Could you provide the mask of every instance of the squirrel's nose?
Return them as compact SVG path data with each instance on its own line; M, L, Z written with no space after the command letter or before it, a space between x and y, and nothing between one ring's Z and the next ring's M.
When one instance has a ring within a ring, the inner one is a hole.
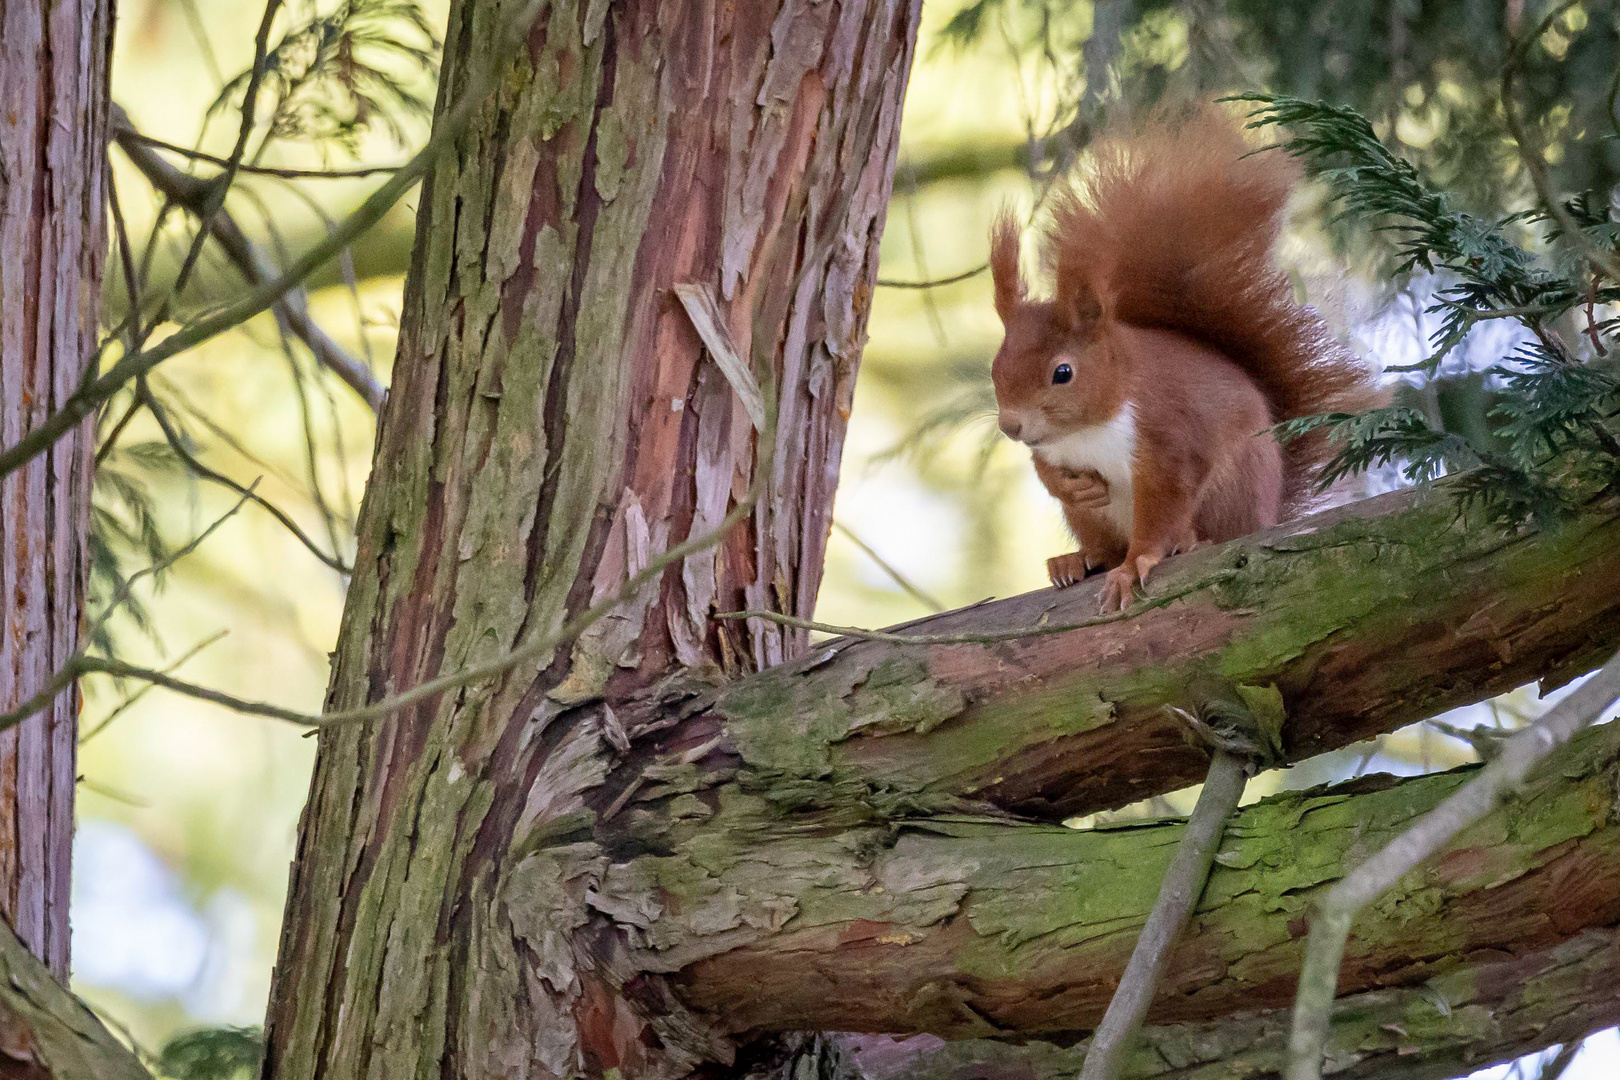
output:
M999 428L1009 439L1018 440L1022 429L1022 422L1014 416L1003 414L999 417Z

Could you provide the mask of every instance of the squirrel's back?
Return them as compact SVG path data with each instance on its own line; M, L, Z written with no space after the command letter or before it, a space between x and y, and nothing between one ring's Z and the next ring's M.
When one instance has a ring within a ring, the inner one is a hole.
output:
M1296 302L1291 284L1271 259L1299 168L1280 151L1253 152L1236 120L1212 105L1173 117L1159 116L1126 135L1105 134L1092 146L1088 167L1072 184L1054 193L1054 208L1045 236L1044 254L1057 277L1084 281L1114 319L1128 324L1171 329L1204 341L1230 358L1257 383L1277 422L1322 412L1362 410L1378 397L1366 367L1337 342L1319 316ZM1325 437L1314 434L1284 446L1284 513L1299 510L1308 500L1321 467L1333 452Z

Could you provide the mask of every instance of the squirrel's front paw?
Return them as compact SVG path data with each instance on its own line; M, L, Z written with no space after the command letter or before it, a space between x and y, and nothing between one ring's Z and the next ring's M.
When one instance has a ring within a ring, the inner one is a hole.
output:
M1057 588L1066 588L1083 580L1091 571L1082 552L1075 552L1047 559L1048 576L1053 586Z
M1067 507L1099 509L1108 506L1110 502L1110 490L1107 481L1095 470L1073 470L1065 468L1060 473L1055 494Z

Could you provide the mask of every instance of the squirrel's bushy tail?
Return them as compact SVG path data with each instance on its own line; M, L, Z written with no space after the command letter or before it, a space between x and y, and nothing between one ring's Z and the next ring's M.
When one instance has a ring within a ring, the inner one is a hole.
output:
M1299 178L1298 164L1278 150L1252 154L1238 121L1211 104L1173 117L1162 114L1125 135L1104 135L1091 149L1086 166L1071 184L1054 193L1054 209L1046 231L1044 252L1061 292L1076 285L1102 299L1102 308L1120 322L1176 330L1202 340L1226 354L1255 380L1269 401L1275 422L1332 411L1357 411L1378 399L1368 369L1334 339L1319 315L1295 302L1292 286L1271 260L1288 199ZM1284 509L1294 513L1308 503L1319 471L1333 450L1321 433L1285 444Z

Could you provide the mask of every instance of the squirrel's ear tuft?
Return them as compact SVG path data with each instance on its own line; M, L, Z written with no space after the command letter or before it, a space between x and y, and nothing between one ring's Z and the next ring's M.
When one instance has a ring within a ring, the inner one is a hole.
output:
M989 263L994 284L994 304L998 315L1005 325L1025 298L1026 288L1019 268L1020 248L1020 230L1017 219L1010 208L1003 208L997 215L992 225Z
M1074 331L1085 331L1111 315L1113 298L1108 290L1112 260L1107 227L1092 207L1070 186L1060 185L1049 194L1051 213L1045 232L1045 260L1054 282L1054 306L1058 314Z
M1089 274L1061 266L1056 276L1054 305L1073 329L1080 330L1093 325L1104 318L1106 305L1105 298Z

